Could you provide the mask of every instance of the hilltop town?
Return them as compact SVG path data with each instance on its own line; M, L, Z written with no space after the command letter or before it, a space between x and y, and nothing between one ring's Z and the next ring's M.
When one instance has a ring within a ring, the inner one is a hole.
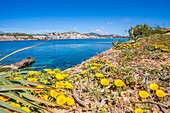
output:
M69 31L71 32L60 33L52 32L54 33L44 34L36 34L32 35L34 34L17 33L6 33L0 34L0 41L8 41L23 40L44 40L48 39L52 40L59 39L87 39L102 38L127 38L129 37L124 37L117 35L111 34L113 35L101 35L94 33L88 33L90 34L85 33L81 33L73 31Z
M102 38L94 35L93 35L82 33L75 32L73 31L69 31L71 32L60 33L52 32L54 33L44 34L38 34L32 35L32 34L16 33L8 33L0 34L0 41L7 41L22 40L38 40L53 39L51 40L56 39L87 39L98 38Z

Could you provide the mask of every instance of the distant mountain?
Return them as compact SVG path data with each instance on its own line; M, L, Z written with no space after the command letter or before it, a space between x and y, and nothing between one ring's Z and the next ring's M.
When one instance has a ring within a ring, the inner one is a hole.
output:
M6 34L2 31L0 31L0 34Z
M112 34L108 35L101 35L96 33L90 32L92 33L88 33L88 34L100 37L119 37L119 35Z

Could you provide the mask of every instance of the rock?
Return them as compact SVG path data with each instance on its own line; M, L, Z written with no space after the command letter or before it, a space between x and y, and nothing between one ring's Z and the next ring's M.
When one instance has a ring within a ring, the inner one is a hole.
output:
M31 57L27 57L29 58L24 59L19 62L13 63L9 65L2 65L1 68L5 68L18 69L28 66L35 62L35 59Z

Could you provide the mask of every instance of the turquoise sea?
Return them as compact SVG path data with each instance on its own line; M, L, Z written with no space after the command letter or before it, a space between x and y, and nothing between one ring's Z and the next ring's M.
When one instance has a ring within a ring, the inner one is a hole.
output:
M92 57L96 55L96 54L106 50L110 48L113 39L62 39L60 40L50 40L47 42L32 48L25 50L19 52L7 58L0 62L0 65L5 64L7 64L17 62L28 57L32 57L35 58L35 62L30 66L35 67L46 66L45 68L48 68L53 69L58 68L62 70L69 68L81 63L83 61L87 60ZM30 40L28 41L4 41L0 42L0 58L4 57L12 52L22 48L37 44L38 43L45 41L43 40ZM121 39L122 42L126 42L130 39ZM33 70L42 70L43 68L38 68L36 69L30 69ZM119 39L114 39L116 41Z

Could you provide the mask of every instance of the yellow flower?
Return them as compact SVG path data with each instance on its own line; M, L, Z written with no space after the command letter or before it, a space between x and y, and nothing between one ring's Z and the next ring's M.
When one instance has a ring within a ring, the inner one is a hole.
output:
M156 90L156 94L158 97L162 97L166 96L165 92L162 90Z
M104 76L103 75L102 73L101 73L96 73L95 76L99 78Z
M116 79L114 82L114 84L118 87L120 87L124 85L124 82L121 80L120 79Z
M4 96L0 96L0 100L5 101L7 101L11 98Z
M94 66L101 66L101 64L93 63Z
M163 51L167 51L167 49L160 49Z
M102 85L108 85L109 84L109 80L107 79L101 79L101 81L100 81Z
M131 45L135 46L137 44L134 43Z
M13 102L9 104L14 107L20 108L20 104L15 104L17 103Z
M29 113L30 113L30 109L27 107L21 107L21 109Z
M86 60L86 62L90 62L90 60Z
M19 76L21 77L15 77L14 80L21 79L23 77Z
M71 106L75 103L75 100L71 97L67 97L66 100L68 105Z
M96 68L98 67L94 66L90 68L93 70L98 69Z
M6 83L2 82L0 85L6 85Z
M39 85L35 88L44 88L44 86ZM37 90L34 92L38 93L42 92L42 90Z
M150 89L153 90L157 90L159 86L157 84L153 83L151 84L150 85Z
M109 64L111 62L108 60L105 61Z
M87 64L86 62L85 66L89 66L88 62Z
M73 85L67 81L65 83L66 88L71 89L73 88Z
M95 59L92 59L92 61L96 61L98 59L93 58Z
M137 46L132 46L135 48Z
M44 80L44 83L47 83L47 80Z
M159 49L160 48L156 46L155 49Z
M52 71L51 69L44 69L45 72Z
M48 74L55 74L55 71L47 71Z
M135 111L135 113L143 113L143 110L140 108L136 108Z
M107 65L111 68L115 67L115 65Z
M143 98L147 98L149 95L147 92L147 91L142 90L139 92L139 96Z
M57 88L64 88L64 83L60 81L61 82L57 82L56 85Z
M105 59L101 59L102 63L104 60Z
M56 68L58 69L54 69L53 71L58 72L60 72L60 69Z
M160 45L160 47L164 47L166 45Z
M86 72L86 70L84 70L80 72L82 73L80 74L85 74Z
M36 82L37 80L38 79L34 77L32 78L28 78L28 81Z
M93 63L94 66L97 66L97 63Z
M52 89L54 90L50 90L50 93L51 97L57 98L56 97L60 94L59 90Z
M33 74L37 75L41 72L35 71L30 71L29 70L28 75L35 75Z
M62 73L57 73L55 76L57 80L63 80L65 78L60 74Z
M42 97L44 100L48 100L48 95L44 94L46 95L43 95Z
M66 74L62 74L63 77L68 77L70 75Z
M77 75L78 79L80 76L81 75Z
M58 96L56 101L58 105L64 105L62 104L66 103L66 97L63 95L59 95L61 96Z

